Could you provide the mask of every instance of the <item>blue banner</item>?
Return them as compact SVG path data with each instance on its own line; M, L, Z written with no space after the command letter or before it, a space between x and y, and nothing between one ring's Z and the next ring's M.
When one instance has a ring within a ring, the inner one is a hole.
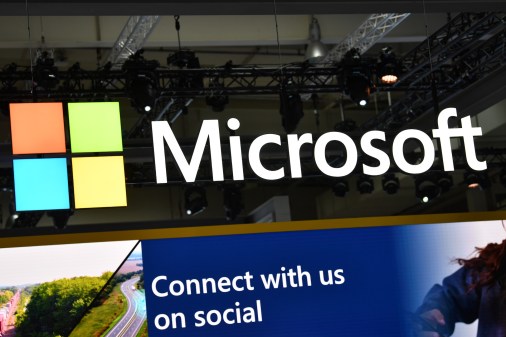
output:
M392 227L379 228L330 230L159 240L143 242L145 285L147 297L149 336L312 336L406 336L402 323L403 312L400 298L401 278L398 249L399 231Z

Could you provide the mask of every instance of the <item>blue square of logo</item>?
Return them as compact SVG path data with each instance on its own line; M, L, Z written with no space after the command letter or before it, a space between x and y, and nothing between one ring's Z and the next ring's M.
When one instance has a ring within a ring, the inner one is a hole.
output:
M61 209L70 209L67 164L66 158L45 158L43 159L17 159L13 161L15 197L16 211L23 211L50 210Z

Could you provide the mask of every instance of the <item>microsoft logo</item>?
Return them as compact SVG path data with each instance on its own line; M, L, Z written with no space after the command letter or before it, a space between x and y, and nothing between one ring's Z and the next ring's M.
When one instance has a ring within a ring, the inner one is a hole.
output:
M71 175L69 172L66 151L66 138L64 116L62 103L16 103L10 105L15 201L17 211L70 209L69 175L73 186L74 204L75 209L107 207L127 206L123 155L117 155L123 151L119 103L114 102L68 103L68 119L71 154Z

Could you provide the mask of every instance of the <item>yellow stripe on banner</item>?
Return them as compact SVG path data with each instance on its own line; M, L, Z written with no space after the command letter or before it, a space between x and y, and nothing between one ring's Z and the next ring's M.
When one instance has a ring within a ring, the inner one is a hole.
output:
M142 240L168 238L180 238L214 236L298 231L335 229L342 228L359 228L370 227L444 223L474 221L501 220L506 219L506 211L499 211L495 212L462 213L402 216L372 217L322 220L282 222L227 225L173 228L128 230L119 231L48 235L7 238L0 238L0 247L13 247L47 245L94 242L99 242L129 240Z

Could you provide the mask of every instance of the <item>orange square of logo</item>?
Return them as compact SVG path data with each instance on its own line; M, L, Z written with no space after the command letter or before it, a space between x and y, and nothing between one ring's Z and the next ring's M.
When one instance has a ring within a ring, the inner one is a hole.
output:
M57 153L65 153L66 150L62 103L14 103L10 105L10 111L12 143L13 154L34 154Z

